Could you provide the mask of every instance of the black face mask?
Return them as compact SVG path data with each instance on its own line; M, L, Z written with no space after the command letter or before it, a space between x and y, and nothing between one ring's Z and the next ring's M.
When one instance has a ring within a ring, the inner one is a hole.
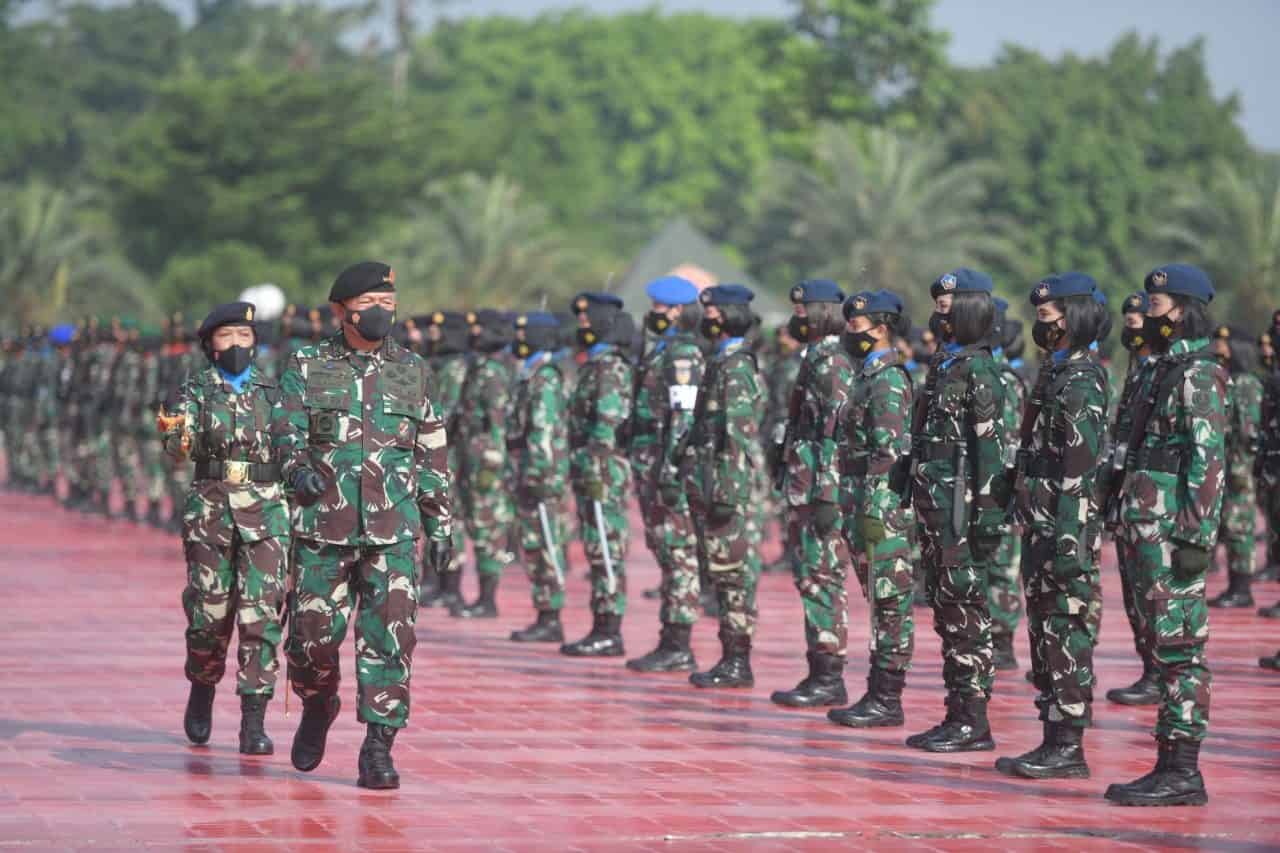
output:
M1147 316L1144 323L1144 329L1150 337L1152 347L1159 350L1167 350L1176 331L1176 324L1170 319L1167 313L1157 317Z
M713 342L718 340L724 331L721 320L708 317L703 317L700 324L700 332L704 337Z
M936 340L940 342L948 342L952 340L952 331L951 316L950 312L944 314L936 311L930 316L928 328L934 335Z
M665 313L657 311L650 311L645 318L645 325L647 329L659 335L664 334L671 328L672 322Z
M236 345L214 354L217 365L231 375L238 375L248 368L254 359L256 347L244 347Z
M395 313L380 306L373 306L353 312L359 315L359 320L352 324L360 336L369 341L378 341L386 337L390 332L394 321Z
M873 351L877 343L876 339L868 331L858 332L846 332L842 336L842 344L847 352L855 358L863 358Z
M807 343L809 339L809 327L807 318L793 314L788 323L788 332L792 338L801 343Z
M599 335L590 327L585 328L579 327L576 331L576 337L579 347L583 349L588 349L601 341Z
M1135 329L1126 327L1121 331L1121 342L1124 347L1131 352L1136 352L1148 344L1144 321L1144 328Z
M1051 322L1037 321L1033 324L1032 337L1037 346L1046 351L1051 352L1055 350L1066 331L1059 327L1056 320Z

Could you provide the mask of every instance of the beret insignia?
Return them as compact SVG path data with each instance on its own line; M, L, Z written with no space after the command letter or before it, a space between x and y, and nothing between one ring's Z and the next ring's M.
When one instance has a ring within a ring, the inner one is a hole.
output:
M521 315L516 318L515 325L518 327L526 327L528 324L528 317L525 315Z
M435 312L432 316L432 323L439 325L443 324L445 319L443 312Z
M957 286L957 279L955 275L949 273L939 278L939 286L945 291L953 291Z
M1035 295L1037 299L1044 300L1048 298L1050 291L1050 286L1042 281L1035 289Z
M1230 339L1231 335L1228 327L1224 325L1219 327L1216 333L1216 337L1223 339Z
M585 312L589 306L589 302L585 297L581 297L575 301L575 309L580 313Z
M470 325L474 325L478 322L478 318L476 312L468 312L466 316L466 322Z
M1162 270L1158 270L1151 275L1153 287L1162 287L1166 285L1168 278L1167 273Z
M792 302L801 302L804 297L804 287L797 285L790 290L790 298Z
M853 303L853 307L857 310L862 310L866 308L867 302L865 298L859 296L854 299Z
M393 269L389 268L386 275L381 279L385 282L393 284L395 283L395 274Z
M245 321L253 321L253 307L247 307L245 313Z

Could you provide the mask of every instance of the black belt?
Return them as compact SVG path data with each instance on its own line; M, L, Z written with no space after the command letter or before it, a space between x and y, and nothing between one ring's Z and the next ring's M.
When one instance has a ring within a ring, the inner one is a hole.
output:
M240 462L216 460L206 460L196 462L194 480L220 480L234 484L279 482L281 477L280 464L274 463Z
M1182 468L1183 454L1181 450L1174 448L1140 448L1135 454L1133 464L1134 470L1146 470L1174 474L1178 474Z

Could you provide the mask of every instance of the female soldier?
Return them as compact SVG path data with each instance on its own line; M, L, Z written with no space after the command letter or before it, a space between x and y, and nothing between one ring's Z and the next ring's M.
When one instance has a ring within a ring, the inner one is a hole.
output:
M929 325L943 346L934 358L923 396L916 401L912 427L914 468L911 484L914 506L920 517L928 595L934 611L934 627L941 639L947 713L941 724L907 739L906 745L937 753L994 749L986 712L993 681L991 622L988 603L989 565L1007 529L1007 480L1005 473L1008 428L1003 419L1005 386L986 343L994 317L991 277L964 267L937 279L930 289L936 305Z
M846 547L841 531L839 501L840 480L836 464L837 412L846 402L854 373L849 357L840 344L842 292L833 281L811 280L795 286L790 294L794 312L790 322L791 336L807 345L790 403L785 439L777 446L782 472L782 488L790 511L788 520L793 572L803 602L809 674L793 690L773 692L770 700L781 705L803 707L844 704L848 699L842 675L847 653Z
M268 431L277 388L254 364L256 337L252 323L255 308L250 303L238 302L216 307L199 327L198 336L210 366L195 374L182 386L169 416L160 415L165 451L179 461L189 456L195 461L194 479L186 498L181 529L189 575L182 600L188 621L186 675L192 685L184 719L185 733L194 744L209 741L215 687L223 674L233 624L239 624L237 692L241 697L240 753L270 755L274 746L264 731L264 714L275 687L289 530L288 511Z
M1044 730L1042 745L1018 757L998 759L995 768L1008 775L1030 778L1088 778L1089 772L1082 747L1083 731L1091 722L1093 674L1092 661L1096 634L1089 617L1098 588L1096 556L1101 533L1097 489L1100 460L1105 446L1109 390L1107 374L1089 350L1106 326L1106 309L1094 296L1096 282L1086 274L1072 272L1047 277L1033 288L1030 299L1037 312L1032 339L1050 355L1024 417L1030 432L1024 431L1018 473L1023 480L1017 495L1016 518L1022 528L1033 680L1040 693L1036 700Z
M904 721L900 699L913 652L914 628L912 613L913 581L908 533L916 522L910 508L902 508L907 458L910 452L909 422L913 383L894 346L894 335L904 335L910 329L900 297L887 290L859 293L843 304L848 331L845 341L856 371L849 402L841 419L841 464L845 538L853 558L854 568L871 611L870 665L866 695L850 708L829 710L828 720L852 727L901 726Z

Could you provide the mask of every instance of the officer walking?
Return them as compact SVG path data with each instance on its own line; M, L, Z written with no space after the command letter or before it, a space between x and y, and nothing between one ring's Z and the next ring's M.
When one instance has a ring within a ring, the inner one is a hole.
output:
M393 270L384 264L366 260L341 272L328 295L341 324L340 333L291 355L281 381L282 399L275 438L286 478L299 504L294 519L296 573L287 647L291 687L304 703L290 758L297 770L313 771L323 760L328 729L339 712L339 652L353 609L355 613L358 716L368 727L359 757L359 786L394 789L400 783L390 755L396 732L407 724L418 590L414 540L423 536L447 552L451 525L445 428L427 391L427 369L422 359L389 339L397 304Z

